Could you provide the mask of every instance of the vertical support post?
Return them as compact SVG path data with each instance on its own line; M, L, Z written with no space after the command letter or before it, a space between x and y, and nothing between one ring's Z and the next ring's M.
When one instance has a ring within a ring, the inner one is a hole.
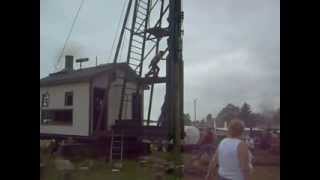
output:
M141 63L139 71L139 75L140 77L142 76L143 64L144 56L145 52L146 38L147 33L146 31L148 28L148 23L150 16L149 18L150 14L150 8L151 0L148 0L147 5L147 11L144 24L143 37L142 51L141 54Z
M147 125L148 127L150 124L150 119L152 106L153 94L154 88L154 84L152 84L151 87L150 94L149 105L148 110Z
M180 119L181 135L183 140L185 135L184 130L184 122L183 118L184 114L184 67L183 69L184 63L182 59L181 62L179 65L179 84L180 82L179 87L180 85L179 90L180 90L179 93L179 97L180 109L179 107L180 115Z
M149 104L148 111L147 126L149 126L150 122L151 111L152 107L153 94L154 88L154 84L152 84L151 87L150 95ZM161 0L160 16L158 28L159 26L161 29L162 23L162 17L164 6L164 0ZM156 43L156 47L155 54L156 56L159 52L159 45L161 38L158 38Z
M181 28L182 22L181 13L182 15L181 8L181 0L170 0L169 15L169 31L170 35L168 44L169 48L169 53L170 55L169 62L171 66L169 72L169 77L170 81L168 89L170 93L169 99L173 107L168 109L169 115L170 116L169 120L172 121L173 128L171 130L173 135L174 149L174 153L175 157L174 158L176 167L180 166L182 162L181 155L181 136L182 132L181 125L181 119L182 121L181 113L183 110L180 101L183 101L182 83L180 82L183 78L179 76L183 76L181 71L182 65L182 47ZM181 174L180 170L176 169L176 177L181 178Z

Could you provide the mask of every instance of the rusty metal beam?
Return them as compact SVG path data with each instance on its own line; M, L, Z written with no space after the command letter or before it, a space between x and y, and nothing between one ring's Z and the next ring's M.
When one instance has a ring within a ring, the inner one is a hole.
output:
M156 78L152 77L147 77L149 78L141 78L139 81L140 84L146 85L151 84L162 83L166 83L166 79L168 78L164 77L160 77Z

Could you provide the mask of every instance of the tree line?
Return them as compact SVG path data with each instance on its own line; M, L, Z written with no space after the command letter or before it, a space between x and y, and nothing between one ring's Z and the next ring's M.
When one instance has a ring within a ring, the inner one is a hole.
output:
M238 118L244 122L245 126L249 128L260 127L266 127L279 126L280 124L280 107L277 109L273 111L268 111L260 113L254 112L251 110L251 106L247 103L245 101L241 107L231 104L226 105L217 115L214 119L212 116L212 114L208 114L206 118L199 121L196 123L210 123L215 119L217 128L218 127L223 127L225 122L229 123L232 119L237 118ZM183 118L184 120L185 125L191 125L192 123L191 118L189 114L184 114Z

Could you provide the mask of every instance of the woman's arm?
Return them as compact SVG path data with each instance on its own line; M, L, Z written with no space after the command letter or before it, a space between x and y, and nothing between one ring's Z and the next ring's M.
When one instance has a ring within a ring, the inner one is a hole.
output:
M238 155L240 163L240 167L243 173L244 177L245 180L248 180L249 178L250 167L249 166L249 150L247 145L243 142L241 142L238 147Z

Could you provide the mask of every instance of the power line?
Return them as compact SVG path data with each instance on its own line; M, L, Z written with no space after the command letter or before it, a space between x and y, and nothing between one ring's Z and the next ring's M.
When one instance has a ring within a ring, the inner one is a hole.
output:
M126 0L124 0L123 6L121 12L118 22L118 23L115 34L114 38L110 52L108 59L108 60L111 59L111 58L114 48L115 43L118 36L118 34L121 30L120 31L120 26L122 21L120 20L123 18L125 10L126 4Z
M82 0L78 9L76 15L73 20L72 25L65 41L64 44L63 48L59 57L56 64L55 69L57 70L59 64L64 53L67 43L68 42L70 38L74 27L77 19L78 19L78 17L84 3L84 0Z

